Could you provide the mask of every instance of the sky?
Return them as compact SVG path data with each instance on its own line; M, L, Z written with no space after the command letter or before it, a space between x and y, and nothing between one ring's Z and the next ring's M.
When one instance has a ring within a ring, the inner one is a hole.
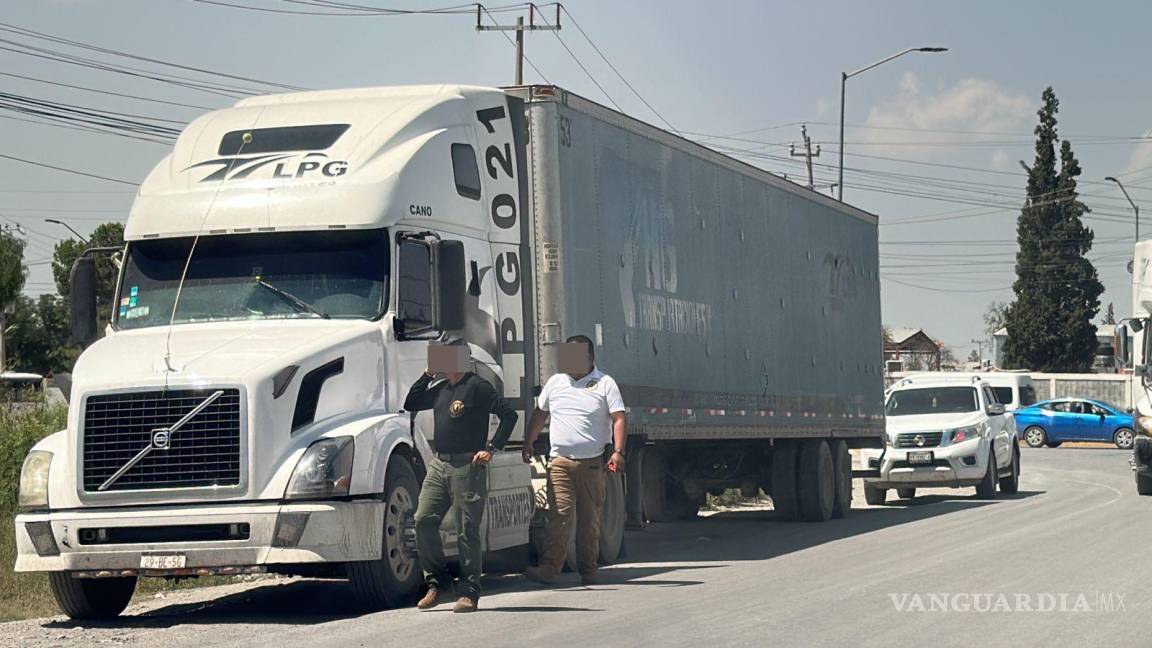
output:
M1132 209L1107 176L1119 176L1138 205L1152 197L1152 76L1145 27L1152 19L1152 2L815 2L571 0L558 31L526 34L526 81L554 83L803 183L803 161L789 157L789 144L801 142L801 123L820 148L814 182L825 193L835 181L840 76L909 47L948 47L945 53L911 53L849 79L846 93L845 200L880 216L882 314L885 326L921 328L964 358L984 334L982 315L991 301L1011 301L1017 218L1026 182L1019 161L1032 162L1035 115L1043 89L1051 84L1060 100L1059 133L1070 140L1083 168L1081 191L1097 241L1091 253L1105 287L1100 315L1111 301L1119 318L1131 313L1129 261L1134 235ZM507 86L513 81L514 51L504 33L475 31L475 14L387 15L315 5L336 0L73 0L0 0L0 29L22 28L141 56L239 76L314 89L444 82ZM42 119L0 109L0 154L106 177L89 178L0 157L0 227L20 225L28 244L29 294L53 291L49 264L53 243L70 232L44 218L62 219L86 236L100 222L125 219L136 184L167 151L170 145L45 124ZM0 93L144 117L168 129L235 100L212 92L28 56L26 44L150 71L206 79L203 75L2 31L0 39ZM447 1L341 0L362 7L422 9L448 6ZM483 22L514 23L518 11L493 12ZM244 5L273 11L249 11L220 4ZM1152 218L1141 231L1152 236Z

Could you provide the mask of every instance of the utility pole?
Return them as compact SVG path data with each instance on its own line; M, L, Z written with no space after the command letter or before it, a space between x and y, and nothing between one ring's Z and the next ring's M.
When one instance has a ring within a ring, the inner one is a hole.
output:
M529 3L529 22L525 26L523 16L517 17L516 25L482 25L482 14L487 13L482 5L477 4L476 23L475 31L515 31L515 39L516 59L515 66L515 86L523 85L524 31L557 31L561 29L560 20L562 7L560 3L556 3L556 14L554 24L537 25L535 21L536 5Z
M815 153L812 152L811 140L806 131L806 125L802 125L802 137L804 144L804 151L797 154L795 144L790 145L790 156L795 157L804 157L806 163L808 178L808 189L814 189L813 165L812 159L820 156L820 146L817 145Z
M970 343L976 344L978 349L978 354L980 367L983 368L983 347L986 342L984 340L976 339L972 339Z

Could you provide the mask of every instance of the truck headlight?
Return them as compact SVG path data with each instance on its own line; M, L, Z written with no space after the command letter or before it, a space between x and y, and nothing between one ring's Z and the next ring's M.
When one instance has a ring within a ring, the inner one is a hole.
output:
M949 432L949 437L943 445L949 445L979 438L980 434L979 428L974 426L955 428Z
M1137 423L1138 433L1148 436L1152 436L1152 416L1140 416L1136 419Z
M19 480L18 506L22 508L46 508L48 504L48 495L49 473L53 454L47 451L33 450L26 457L23 463Z
M354 449L353 438L349 436L319 439L309 447L299 461L288 484L284 498L308 498L338 496L348 495L353 465Z

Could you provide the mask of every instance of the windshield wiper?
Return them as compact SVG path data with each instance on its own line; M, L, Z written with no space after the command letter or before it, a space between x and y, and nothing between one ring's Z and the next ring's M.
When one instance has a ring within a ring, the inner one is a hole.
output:
M330 319L330 315L318 309L296 296L259 278L255 278L255 283L272 292L285 301L295 306L302 311L310 312L324 319Z

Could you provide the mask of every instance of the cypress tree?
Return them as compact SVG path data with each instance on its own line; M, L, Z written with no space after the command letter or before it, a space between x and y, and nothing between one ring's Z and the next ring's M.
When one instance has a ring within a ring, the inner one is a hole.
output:
M1039 122L1036 128L1035 160L1031 168L1022 163L1028 174L1026 202L1017 221L1018 249L1016 263L1015 299L1005 317L1008 336L1004 351L1006 366L1049 372L1085 372L1090 370L1097 345L1093 320L1098 312L1103 289L1094 266L1086 257L1092 246L1094 233L1082 223L1082 216L1090 210L1078 199L1077 180L1082 170L1067 140L1061 141L1058 158L1056 149L1058 101L1050 86L1043 92L1043 104L1038 112Z

